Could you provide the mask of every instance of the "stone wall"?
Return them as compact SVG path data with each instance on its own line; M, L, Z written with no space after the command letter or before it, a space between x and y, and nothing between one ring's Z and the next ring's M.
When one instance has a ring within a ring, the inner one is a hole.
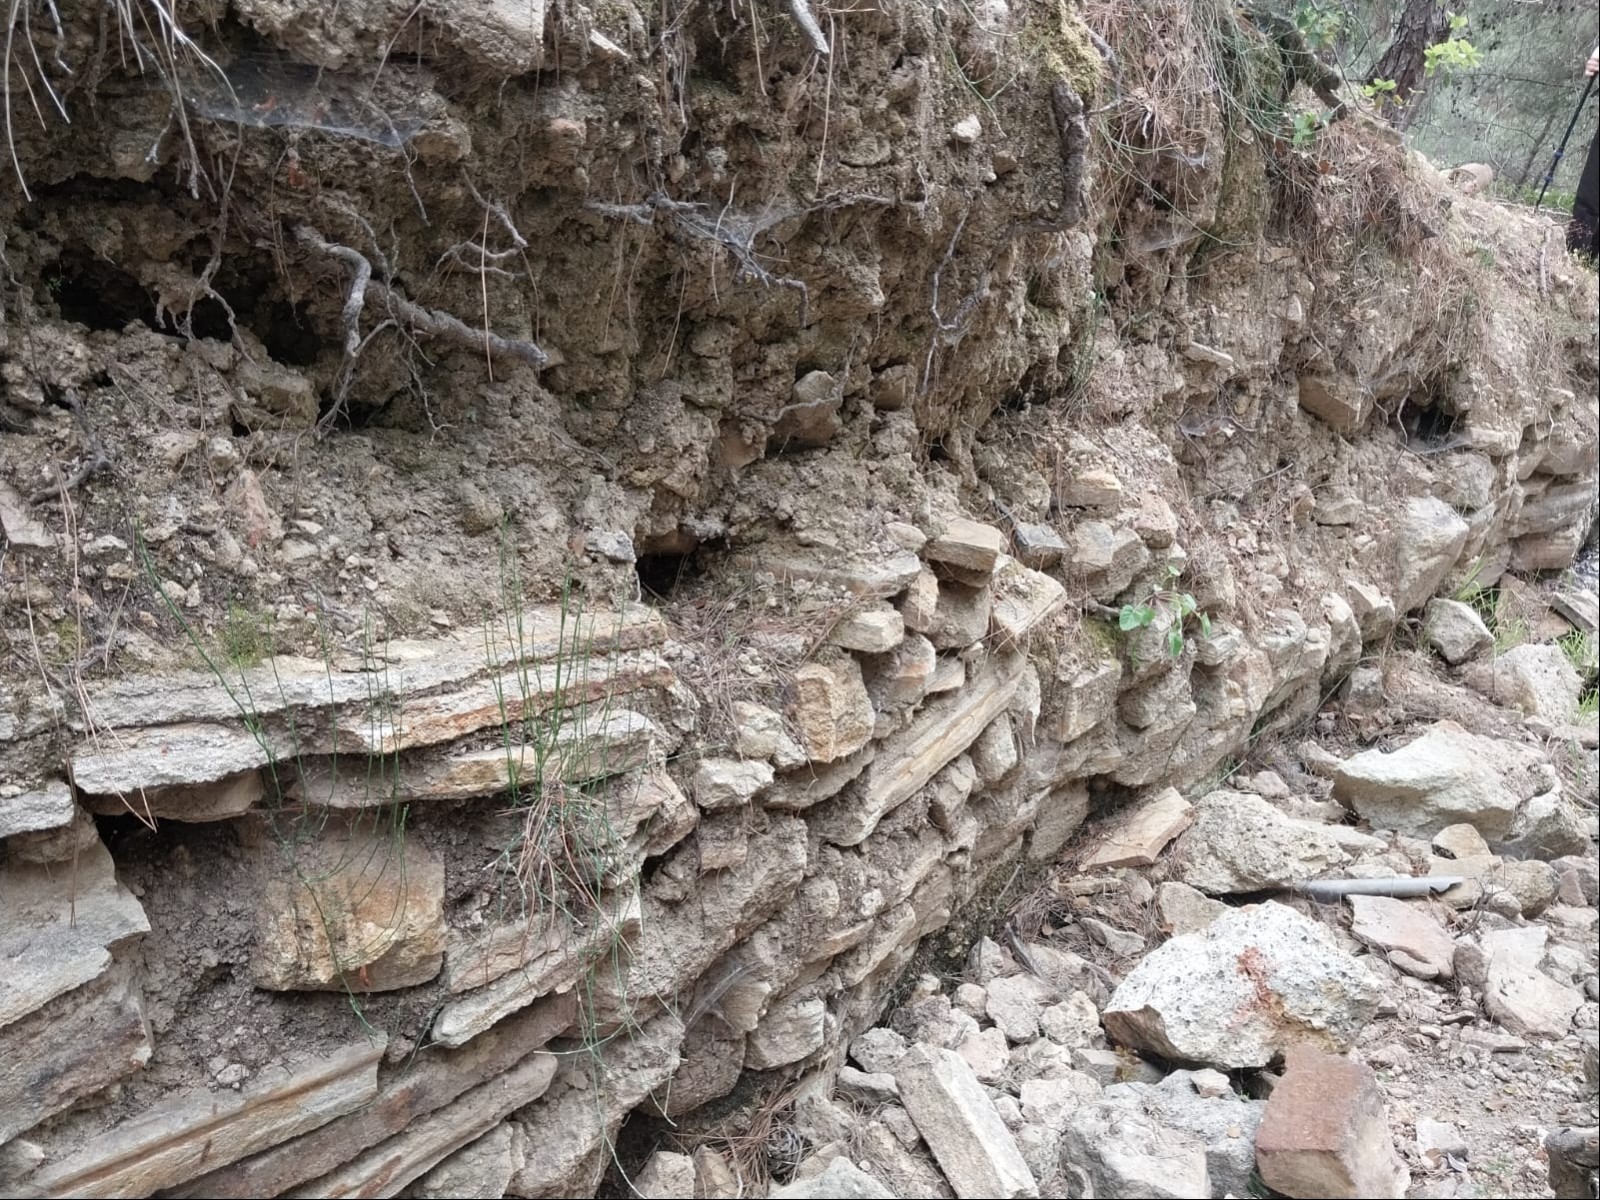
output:
M161 94L108 67L100 118L20 133L18 159L44 200L12 200L0 329L0 647L0 1188L21 1195L589 1195L631 1113L681 1121L721 1100L830 1077L928 942L1055 861L1092 809L1210 780L1256 739L1299 726L1409 629L1430 598L1568 564L1591 522L1596 447L1594 281L1551 250L1560 233L1535 217L1456 197L1381 130L1353 119L1308 152L1228 124L1209 90L1195 97L1194 154L1152 146L1130 182L1107 150L1080 221L1081 147L1060 83L1122 105L1144 63L1128 29L1105 24L1116 86L1072 6L1035 2L965 16L884 0L844 15L831 69L797 28L766 35L710 9L655 31L632 5L562 8L530 31L500 6L446 6L377 85L405 151L304 110L291 141L269 117L192 122L206 165L234 156L242 186L219 228ZM243 83L314 63L335 93L404 31L412 5L251 3L214 17L217 51ZM351 253L375 273L350 348ZM1027 69L981 106L971 80L1011 60ZM1194 29L1177 25L1170 54L1202 55ZM221 104L191 85L184 113ZM93 42L69 21L63 55Z

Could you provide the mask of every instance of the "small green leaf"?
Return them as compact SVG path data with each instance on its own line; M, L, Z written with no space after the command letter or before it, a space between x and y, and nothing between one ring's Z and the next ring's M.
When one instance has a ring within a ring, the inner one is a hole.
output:
M1203 636L1209 638L1211 635L1211 622L1208 613L1201 612L1199 615L1199 621Z
M1179 626L1175 625L1168 630L1167 639L1169 653L1174 657L1180 656L1183 652L1184 638Z
M1136 608L1131 605L1123 605L1119 614L1119 628L1123 631L1129 631L1140 625Z

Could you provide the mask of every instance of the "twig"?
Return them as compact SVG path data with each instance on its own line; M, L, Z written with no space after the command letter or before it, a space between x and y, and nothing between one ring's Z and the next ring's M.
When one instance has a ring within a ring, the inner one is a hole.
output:
M359 332L359 320L368 290L379 297L395 316L412 330L444 339L473 350L485 345L491 354L519 359L539 368L548 363L549 357L537 344L525 339L508 338L488 331L474 330L453 315L424 307L400 295L386 284L373 282L371 265L365 257L351 247L329 242L311 226L298 226L296 237L306 245L348 264L352 269L352 279L342 313L345 327L347 365L364 345Z
M64 478L58 478L56 483L32 493L28 498L29 503L36 505L54 501L66 504L66 496L91 476L111 466L111 460L99 438L90 427L81 402L73 391L67 389L61 400L72 413L80 435L85 458L75 470Z

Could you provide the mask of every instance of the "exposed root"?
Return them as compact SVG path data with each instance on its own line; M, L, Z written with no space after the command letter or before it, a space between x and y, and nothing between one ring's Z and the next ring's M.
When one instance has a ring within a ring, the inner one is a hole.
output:
M808 0L789 0L791 12L796 22L810 41L817 55L825 57L829 55L829 44L809 6Z
M61 401L71 412L79 432L82 446L82 461L70 474L58 479L53 485L40 489L28 496L29 503L37 505L55 501L70 509L66 498L86 480L96 473L110 468L112 461L101 440L89 424L82 403L73 391L67 390L62 394Z
M525 339L508 338L485 329L475 330L450 314L426 308L402 296L386 283L374 281L371 263L366 256L351 247L330 242L311 226L301 225L295 231L298 241L345 264L351 268L351 280L341 314L345 332L344 384L340 388L341 398L353 365L366 344L360 333L360 320L369 292L380 300L392 316L374 334L391 323L401 325L411 332L437 337L472 350L483 349L492 356L515 358L540 369L550 358L536 343Z
M797 291L800 296L799 324L806 325L810 290L802 280L774 274L760 264L754 250L755 239L773 226L790 217L862 200L882 201L875 197L852 197L825 203L798 213L788 212L756 218L722 212L715 221L707 219L703 205L679 201L657 191L638 204L628 205L590 201L584 206L599 215L649 227L654 225L658 214L662 214L672 228L687 237L713 242L723 247L738 264L734 282L749 278L766 287L779 287Z

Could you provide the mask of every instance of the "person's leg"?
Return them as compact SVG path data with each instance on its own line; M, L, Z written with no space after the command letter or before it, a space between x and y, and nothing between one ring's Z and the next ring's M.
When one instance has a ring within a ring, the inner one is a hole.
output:
M1567 233L1568 251L1587 254L1592 257L1600 255L1600 133L1598 131L1589 148L1576 196L1572 216Z

